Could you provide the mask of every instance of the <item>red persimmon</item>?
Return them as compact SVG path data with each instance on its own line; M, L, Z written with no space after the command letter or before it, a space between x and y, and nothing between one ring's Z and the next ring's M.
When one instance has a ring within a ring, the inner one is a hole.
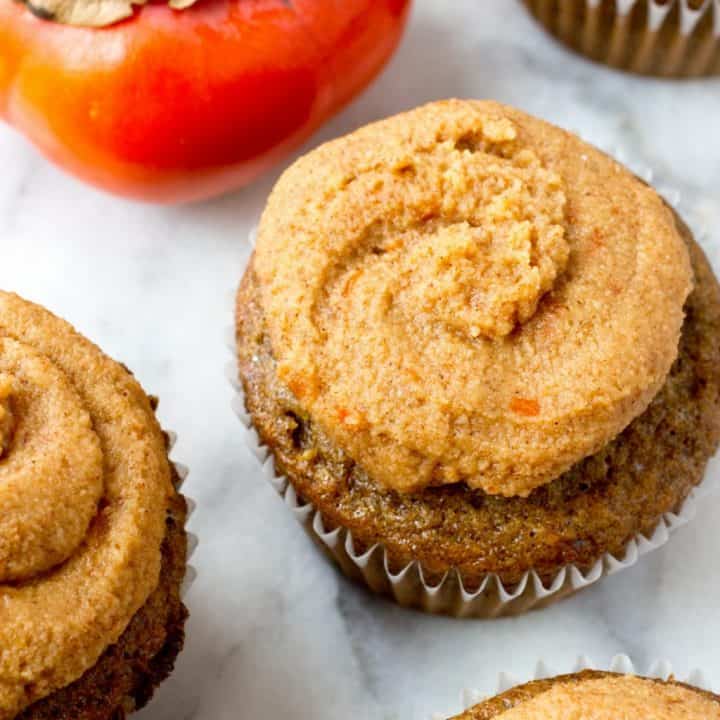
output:
M117 0L39 0L40 6L3 0L0 4L0 115L27 136L51 161L86 181L116 194L154 202L185 202L211 196L246 184L301 142L372 80L390 57L400 39L411 0L199 0L182 11L155 0L129 10L128 17L98 28L52 12L56 5L61 10Z

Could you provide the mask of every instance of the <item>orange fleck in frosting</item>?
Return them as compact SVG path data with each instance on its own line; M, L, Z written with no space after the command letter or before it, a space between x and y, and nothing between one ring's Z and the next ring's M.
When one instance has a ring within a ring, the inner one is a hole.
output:
M517 414L526 416L527 417L533 417L540 414L540 406L537 400L522 398L513 398L510 404L510 409Z

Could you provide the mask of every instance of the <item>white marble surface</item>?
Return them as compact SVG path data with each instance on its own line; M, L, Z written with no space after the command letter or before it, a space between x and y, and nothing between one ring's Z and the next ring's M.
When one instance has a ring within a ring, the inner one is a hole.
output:
M238 424L230 409L231 392L222 373L227 356L222 334L230 319L232 294L248 251L246 237L278 172L273 172L249 189L212 202L185 208L160 208L132 204L96 193L51 168L18 136L0 127L0 285L54 309L135 371L145 386L161 396L161 420L181 435L174 454L192 468L187 490L200 504L191 525L202 541L194 560L200 575L188 598L192 613L186 648L174 674L142 716L146 720L224 720L246 718L414 720L457 710L462 687L491 685L500 669L526 673L540 656L568 668L580 652L606 662L614 652L629 652L641 665L656 657L670 658L680 673L699 665L720 685L720 637L717 503L707 503L694 522L637 567L552 608L517 619L484 622L443 620L401 610L347 584L321 559L274 493L260 481L255 462L241 443ZM720 235L720 81L677 84L636 79L591 65L554 46L511 0L418 0L407 38L385 75L359 100L326 127L307 147L368 121L428 100L449 96L491 97L507 101L578 131L599 144L621 148L631 163L654 166L659 184L674 184L706 225Z

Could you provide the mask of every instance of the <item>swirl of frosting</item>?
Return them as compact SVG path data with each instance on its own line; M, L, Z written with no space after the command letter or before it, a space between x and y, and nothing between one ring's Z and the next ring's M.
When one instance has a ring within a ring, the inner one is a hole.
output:
M0 292L0 720L9 720L27 706L79 678L122 633L158 583L166 511L171 484L163 437L144 392L125 370L50 312L8 293Z
M691 271L685 246L661 198L610 158L556 127L496 103L450 101L431 105L369 126L314 151L291 167L276 185L262 219L254 260L279 377L329 436L379 483L403 492L459 481L498 495L526 495L604 445L645 409L660 387L676 355L684 302L691 288Z

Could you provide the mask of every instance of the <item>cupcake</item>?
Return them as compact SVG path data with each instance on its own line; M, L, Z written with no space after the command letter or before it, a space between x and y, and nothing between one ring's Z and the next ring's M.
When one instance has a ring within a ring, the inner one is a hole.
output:
M548 720L572 718L599 720L617 720L621 718L651 718L655 720L720 720L720 697L691 685L680 683L672 679L665 680L589 670L578 673L529 682L480 703L455 718L455 720Z
M180 477L168 459L168 442L154 415L154 404L124 367L110 359L72 327L43 308L8 293L0 292L0 720L59 718L78 720L118 720L147 703L157 685L168 675L182 646L187 612L179 596L186 569L185 501L178 491Z
M454 614L488 615L526 610L545 596L558 597L575 589L573 573L604 574L638 535L651 536L666 514L677 511L699 481L720 437L720 290L707 262L688 229L655 192L611 158L557 127L495 102L455 101L434 103L366 127L323 146L298 161L279 180L263 214L254 252L237 293L236 332L239 375L251 424L274 458L275 473L288 479L287 497L318 512L305 513L308 527L347 572L405 605Z
M720 74L720 4L715 0L523 0L536 19L555 37L573 50L594 60L619 69L641 74L668 77L696 77Z

